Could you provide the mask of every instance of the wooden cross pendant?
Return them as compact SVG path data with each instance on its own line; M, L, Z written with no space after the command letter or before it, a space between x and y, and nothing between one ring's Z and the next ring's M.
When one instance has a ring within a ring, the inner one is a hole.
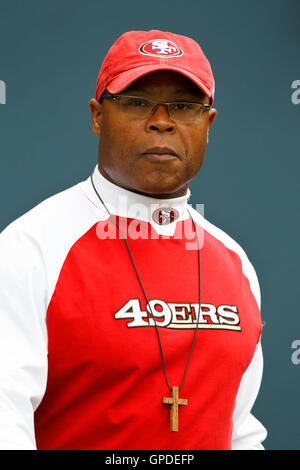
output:
M172 388L172 397L163 397L162 399L162 403L171 405L170 412L170 430L173 432L178 432L178 405L187 405L189 400L185 399L179 398L179 392L178 387L174 386Z

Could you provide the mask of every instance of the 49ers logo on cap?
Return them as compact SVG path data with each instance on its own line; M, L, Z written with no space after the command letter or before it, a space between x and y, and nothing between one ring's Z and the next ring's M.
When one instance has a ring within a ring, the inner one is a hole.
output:
M156 40L151 40L144 43L139 47L139 52L146 55L162 57L174 57L183 55L183 51L173 42L166 39L154 39Z

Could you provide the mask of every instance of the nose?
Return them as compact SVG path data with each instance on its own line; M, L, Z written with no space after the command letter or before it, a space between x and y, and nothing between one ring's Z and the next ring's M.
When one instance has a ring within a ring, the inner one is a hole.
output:
M146 123L146 129L149 133L149 131L167 132L172 133L175 131L175 127L174 122L171 121L169 117L167 106L161 104L157 104L153 109L151 115L148 119Z

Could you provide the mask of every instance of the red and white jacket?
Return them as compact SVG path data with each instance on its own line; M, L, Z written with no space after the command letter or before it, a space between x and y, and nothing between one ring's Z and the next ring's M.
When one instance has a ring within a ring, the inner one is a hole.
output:
M198 315L199 325L195 343L180 396L188 399L188 406L179 406L179 432L170 432L170 406L162 403L162 397L170 395L164 376L158 340L153 320L147 315L146 302L124 241L96 194L89 178L45 200L7 226L0 236L0 449L193 449L263 449L261 442L266 438L266 430L251 413L261 382L263 364L261 344L260 290L256 274L243 249L229 236L209 222L188 204L190 191L184 196L172 199L152 198L120 188L104 178L95 166L93 178L98 192L127 235L127 240L156 319L164 353L168 380L171 386L180 384L192 342ZM179 218L168 225L159 225L153 218L154 209L170 206L178 212ZM199 313L198 254L195 243L191 242L192 224L187 208L195 221L201 244L201 309Z

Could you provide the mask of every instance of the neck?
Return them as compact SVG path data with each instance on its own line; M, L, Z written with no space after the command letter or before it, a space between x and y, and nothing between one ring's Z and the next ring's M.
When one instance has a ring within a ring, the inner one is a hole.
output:
M104 177L96 166L92 175L94 184L96 189L104 203L112 214L134 219L142 220L150 223L157 232L171 235L174 233L177 221L184 220L189 218L188 207L188 200L191 194L188 187L185 195L174 197L168 197L161 195L162 197L135 192L129 189L121 187L110 181ZM159 225L155 220L155 212L159 209L169 208L171 207L176 215L174 222L164 225ZM107 212L101 205L100 201L91 184L91 197L95 205L103 211L105 217L107 217Z
M144 192L144 191L129 187L122 184L119 184L112 179L98 163L98 170L101 175L107 180L116 186L120 186L119 187L137 194L139 194L153 198L160 199L171 199L187 195L188 193L188 183L182 187L180 187L177 191L170 193L154 193Z

